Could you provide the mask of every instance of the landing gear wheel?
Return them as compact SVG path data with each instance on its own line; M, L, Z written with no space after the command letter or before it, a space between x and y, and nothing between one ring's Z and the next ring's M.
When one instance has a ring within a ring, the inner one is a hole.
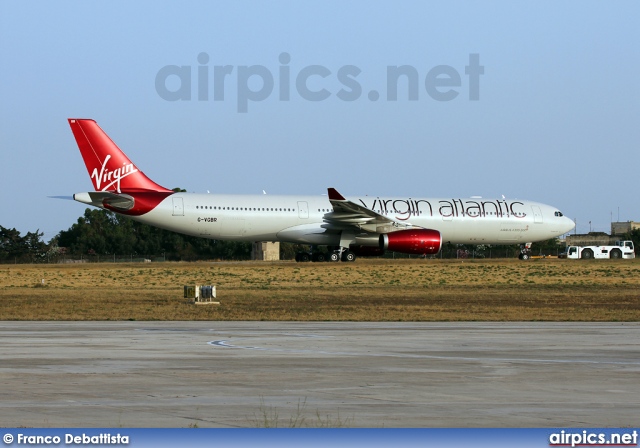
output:
M316 252L318 253L314 253L313 256L312 261L318 262L322 262L326 261L326 255L322 252Z
M297 261L304 262L308 262L310 261L310 257L309 254L305 253L300 253L298 258L300 259Z
M530 259L531 255L531 247L532 243L523 243L525 244L520 244L520 253L518 257L520 260L527 261Z
M329 261L334 262L338 262L340 259L340 257L338 253L336 252L332 252L329 256Z
M353 262L355 261L357 257L356 256L352 251L348 250L342 253L342 261L347 262Z

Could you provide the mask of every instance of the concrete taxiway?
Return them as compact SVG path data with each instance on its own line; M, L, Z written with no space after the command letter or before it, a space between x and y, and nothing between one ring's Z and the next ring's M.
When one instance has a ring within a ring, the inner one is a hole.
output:
M163 322L0 322L0 423L6 427L254 427L266 424L287 427L294 420L307 426L406 427L567 427L635 426L640 408L640 323L414 323Z

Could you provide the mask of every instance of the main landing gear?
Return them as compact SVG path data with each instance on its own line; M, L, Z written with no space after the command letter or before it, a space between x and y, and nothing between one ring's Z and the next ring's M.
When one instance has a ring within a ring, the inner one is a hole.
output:
M346 262L354 262L357 257L355 253L349 249L337 247L329 247L327 252L321 251L316 248L312 247L310 252L298 252L295 257L296 262L326 262L324 261L335 262L341 261Z

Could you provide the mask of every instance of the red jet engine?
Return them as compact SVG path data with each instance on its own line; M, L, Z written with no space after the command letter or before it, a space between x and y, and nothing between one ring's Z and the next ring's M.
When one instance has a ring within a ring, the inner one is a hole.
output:
M408 230L402 230L386 234L379 235L379 245L380 249L410 254L429 255L436 254L440 251L442 244L442 238L440 232L436 230L426 229L412 229Z

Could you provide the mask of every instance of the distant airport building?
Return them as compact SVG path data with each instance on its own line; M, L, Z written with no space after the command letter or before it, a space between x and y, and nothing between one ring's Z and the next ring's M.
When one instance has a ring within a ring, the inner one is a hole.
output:
M252 260L269 261L276 261L280 260L280 242L254 242L252 245L252 251L251 258Z
M593 245L597 246L606 245L613 245L617 241L621 240L625 235L632 231L640 228L640 222L629 221L625 222L611 222L611 236L603 232L591 232L584 234L566 235L566 245L585 246Z
M614 236L611 236L603 232L591 232L587 234L566 235L566 246L595 246L610 245L614 243L618 238Z
M611 235L623 235L637 229L640 229L640 222L629 221L625 222L611 222Z

